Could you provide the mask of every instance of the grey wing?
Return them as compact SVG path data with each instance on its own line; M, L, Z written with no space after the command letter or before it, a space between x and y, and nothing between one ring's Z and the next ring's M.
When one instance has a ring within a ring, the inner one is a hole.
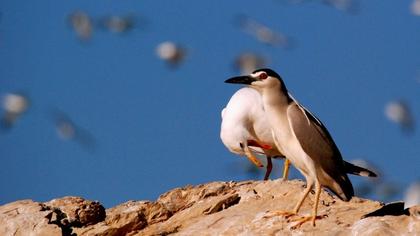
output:
M306 153L330 178L324 179L325 178L320 179L321 184L333 191L341 198L344 200L349 200L354 193L352 186L346 174L343 161L340 153L331 136L322 123L308 111L306 109L295 102L291 102L287 111L288 120L293 131L301 146Z
M323 126L313 119L311 115L308 116L305 109L297 104L293 102L289 107L287 113L289 122L299 142L304 150L315 162L320 164L323 168L334 167L336 162L342 162L341 156L330 135L323 130Z

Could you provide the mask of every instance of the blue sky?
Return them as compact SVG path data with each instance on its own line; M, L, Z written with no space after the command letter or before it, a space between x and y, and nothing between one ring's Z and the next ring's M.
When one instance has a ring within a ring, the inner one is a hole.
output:
M419 179L420 153L420 137L418 132L407 136L384 116L384 107L390 101L402 99L408 102L415 118L420 117L420 84L417 79L420 69L419 18L410 13L410 1L373 0L361 1L358 14L350 14L314 1L302 4L284 4L281 0L232 2L222 1L46 1L19 1L5 0L0 3L0 94L23 91L31 98L31 107L9 132L0 135L0 188L0 204L27 198L42 201L68 195L76 195L101 201L107 207L129 200L154 199L164 192L175 187L212 181L244 180L251 178L246 172L231 167L245 165L246 160L228 152L219 139L220 112L232 94L241 87L222 83L227 78L240 73L231 68L237 54L246 51L256 52L270 58L268 66L281 74L292 94L324 122L346 159L364 158L372 162L382 170L385 178L405 188L409 183ZM80 9L95 18L110 14L121 15L132 13L147 20L147 24L138 27L123 36L95 29L91 41L83 43L79 40L66 21L68 14ZM245 14L277 31L293 37L297 43L295 49L287 50L262 44L233 25L237 14ZM78 125L89 131L95 137L96 147L92 153L76 143L64 141L58 138L51 119L51 109L63 110ZM189 49L187 59L176 69L171 69L155 55L155 47L167 39L176 42Z

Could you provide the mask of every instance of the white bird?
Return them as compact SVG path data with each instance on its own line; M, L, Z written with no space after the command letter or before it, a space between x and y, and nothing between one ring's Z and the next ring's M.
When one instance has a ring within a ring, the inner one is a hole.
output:
M240 155L246 155L250 161L258 167L263 167L262 163L255 157L254 152L266 154L267 159L267 165L264 180L267 180L272 170L272 163L271 158L278 157L284 157L276 147L271 133L271 129L264 111L261 96L255 89L245 87L239 90L233 95L227 105L222 111L222 119L220 135L222 141L227 148L233 153ZM286 158L284 166L283 178L287 179L289 164Z
M297 220L295 227L299 226L305 222L310 221L314 227L317 217L318 204L322 186L326 187L334 193L341 199L348 202L354 194L353 187L346 173L355 174L365 176L377 176L373 172L346 162L342 158L340 153L330 134L320 120L313 115L305 108L298 103L289 93L282 79L277 73L270 69L259 69L247 76L241 76L232 78L224 81L228 83L233 83L246 84L258 90L262 96L263 106L272 130L272 133L276 146L286 157L306 178L307 186L301 198L296 205L292 212L279 211L272 215L283 215L289 217L297 214L303 202L314 186L315 188L315 200L312 215L303 217Z
M409 106L405 101L401 100L393 101L387 104L385 109L385 113L388 118L392 121L400 125L401 129L407 133L408 134L415 131L414 130L415 124L415 120L413 116Z
M159 58L163 60L169 64L167 65L173 66L177 66L182 62L185 60L187 54L187 50L181 46L170 41L166 41L161 43L156 47L156 52Z
M247 74L251 73L253 71L257 68L265 67L264 66L268 60L264 57L258 54L250 52L244 52L237 56L234 62L234 67L240 71L240 73Z
M3 108L5 112L4 113L0 119L0 128L4 129L5 130L10 129L16 122L27 110L29 108L30 104L29 98L25 95L21 93L9 93L5 95L4 95L1 102L2 102L2 108Z
M70 23L77 35L82 41L86 41L90 39L92 35L93 29L93 24L90 16L84 12L82 11L76 11L69 15L69 21Z
M88 151L94 151L96 145L96 141L94 136L87 130L81 127L72 121L70 117L65 113L59 110L53 110L52 116L57 133L59 138L65 141L75 141Z
M263 43L267 44L271 46L279 46L288 49L292 48L294 43L292 39L282 33L275 31L267 26L262 24L251 18L245 15L238 15L236 18L239 27L246 32L252 35L259 41Z
M411 13L416 16L420 16L420 0L413 0L413 1L410 8L411 9Z
M100 18L99 24L102 28L107 30L113 33L126 33L136 27L136 19L134 15L119 16L115 15L108 15L110 16L106 16L101 19Z
M407 207L411 207L420 204L420 181L416 181L409 186L405 193L404 202L405 200L405 206Z

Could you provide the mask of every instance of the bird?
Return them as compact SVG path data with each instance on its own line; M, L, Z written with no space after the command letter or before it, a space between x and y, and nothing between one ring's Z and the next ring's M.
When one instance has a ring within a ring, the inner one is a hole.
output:
M412 114L410 107L406 101L402 100L396 100L391 102L390 102L386 105L385 112L386 116L388 117L390 121L397 123L406 134L411 134L414 132L415 126L415 120Z
M136 18L135 15L130 14L128 15L123 16L113 15L109 15L104 17L99 20L99 27L108 31L112 33L117 33L121 34L123 33L127 33L135 28L137 23L138 23Z
M69 115L62 111L54 108L51 112L51 116L56 130L59 138L65 141L74 141L78 143L82 147L86 150L92 152L95 150L96 145L96 141L94 136L87 130L77 124L71 119Z
M71 26L77 35L79 39L83 41L87 41L91 38L93 31L93 25L91 17L86 13L78 10L74 12L69 15L68 20Z
M236 58L233 65L235 70L239 70L242 73L250 73L256 69L256 68L260 68L263 67L267 63L268 59L262 55L251 52L244 52L240 54L236 57Z
M275 212L270 216L282 215L286 217L296 216L304 201L314 186L315 188L315 200L312 210L312 214L308 216L304 216L294 220L297 222L293 227L298 227L310 221L314 227L316 219L322 218L317 213L321 187L325 187L335 194L343 201L349 201L354 195L354 189L346 173L364 176L375 177L376 174L366 169L344 161L339 150L332 137L321 121L304 107L289 93L283 80L276 72L270 69L264 68L258 69L249 75L233 77L225 81L226 83L243 84L255 89L261 94L264 109L271 128L273 138L276 146L285 156L302 174L306 180L306 189L292 211L279 211Z
M175 68L177 66L181 64L185 59L187 55L187 50L183 47L171 41L167 41L160 43L156 48L156 54L157 54L159 58L166 62L170 66Z
M0 129L6 131L13 127L15 124L29 108L30 106L30 100L26 94L18 92L14 92L12 93L8 93L3 96L1 100L1 105L4 111L4 113L0 119Z
M294 40L290 37L280 32L278 32L259 22L246 15L240 14L235 17L235 21L236 25L240 27L244 32L251 34L254 38L263 43L272 46L279 46L285 49L290 49L294 47Z
M272 170L272 158L277 158L284 157L282 153L277 149L272 138L271 129L264 111L261 96L258 91L252 88L244 87L235 92L224 109L222 111L222 120L221 124L220 137L224 145L233 153L240 155L246 155L248 159L258 167L263 167L262 163L254 155L255 152L265 154L267 159L266 174L265 172L264 180L268 179ZM287 179L290 162L286 159L284 164L283 179Z
M408 189L406 190L404 198L404 202L406 203L406 207L411 207L416 205L420 205L420 181L418 180L409 185Z

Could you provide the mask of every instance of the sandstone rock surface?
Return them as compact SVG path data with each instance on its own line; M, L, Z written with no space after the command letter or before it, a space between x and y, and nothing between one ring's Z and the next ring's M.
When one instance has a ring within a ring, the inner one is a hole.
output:
M325 191L321 192L321 201L319 207L319 215L326 216L316 222L316 228L307 223L294 229L296 215L287 219L281 216L271 216L272 212L282 210L291 210L304 189L304 183L298 180L288 181L279 180L269 181L217 182L174 189L162 195L155 201L130 201L105 210L99 202L88 201L78 197L66 197L52 200L44 203L34 202L30 200L18 201L0 206L0 235L170 235L292 235L420 235L420 206L415 206L408 209L396 210L401 204L383 207L383 203L355 197L349 202L343 202ZM305 201L298 215L307 215L311 213L314 197L311 193L309 199ZM363 216L373 212L374 216L363 218Z

